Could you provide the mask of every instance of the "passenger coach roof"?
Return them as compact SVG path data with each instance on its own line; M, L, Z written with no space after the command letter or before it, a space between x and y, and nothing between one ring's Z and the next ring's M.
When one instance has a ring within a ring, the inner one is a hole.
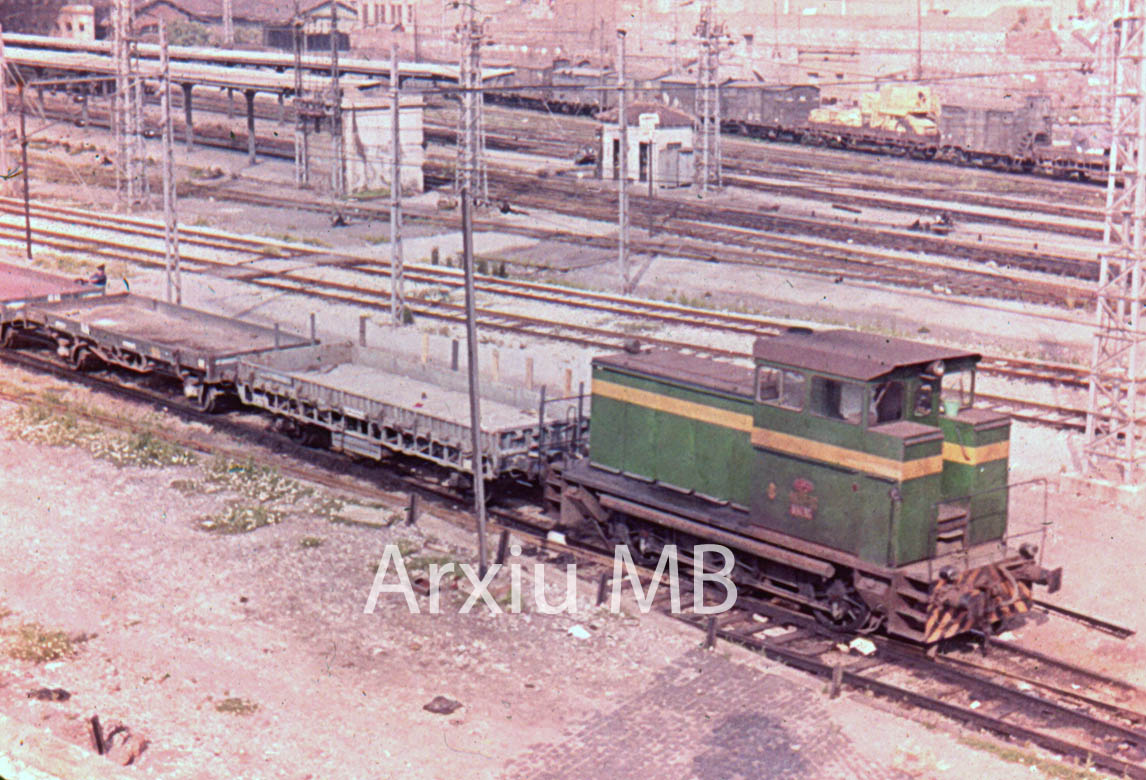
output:
M772 337L765 337L757 340L754 347L754 356L759 360L865 381L877 378L901 367L926 364L936 360L979 359L979 354L962 350L841 329L811 333L803 332L788 332Z

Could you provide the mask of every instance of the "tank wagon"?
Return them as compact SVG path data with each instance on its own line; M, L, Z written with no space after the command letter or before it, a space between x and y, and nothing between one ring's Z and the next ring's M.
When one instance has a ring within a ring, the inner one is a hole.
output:
M883 624L891 634L928 644L970 630L980 630L1030 607L1034 584L1058 590L1062 571L1042 568L1037 546L1007 535L1009 417L974 407L974 373L979 354L847 331L788 332L755 343L755 370L670 351L622 353L594 359L589 455L556 465L548 476L546 495L568 527L592 527L651 563L666 544L721 543L736 553L735 580L800 604L826 623L847 630L873 630Z

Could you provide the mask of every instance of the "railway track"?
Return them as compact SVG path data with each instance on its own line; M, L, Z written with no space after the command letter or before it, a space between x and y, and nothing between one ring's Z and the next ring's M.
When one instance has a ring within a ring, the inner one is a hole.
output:
M1093 258L1060 256L1008 246L993 246L971 241L854 224L847 221L754 213L747 210L646 197L633 193L634 224L655 225L674 240L635 242L634 251L758 265L860 279L879 284L944 289L960 295L984 296L1072 306L1094 298L1089 286L1024 279L1022 284L999 284L1007 272L986 272L967 267L967 262L994 268L1018 269L1089 282L1097 278L1097 263ZM538 181L534 176L497 170L491 180L497 191L495 197L607 222L615 217L615 195L609 187L591 186L588 193L569 193L570 182ZM219 128L199 133L200 141L233 150L245 150L245 136ZM294 148L282 138L260 139L261 153L291 158ZM452 165L430 160L424 165L428 181L452 182ZM959 266L937 267L934 262L920 262L922 254L959 260ZM864 246L879 248L879 252L857 248ZM721 247L718 258L712 251L714 246ZM815 242L797 237L814 236Z
M789 323L764 318L532 282L478 275L478 291L490 295L564 306L669 325L754 337L782 332ZM270 289L381 311L389 311L389 268L376 265L374 259L321 251L321 268L335 267L360 274L372 285L350 284L316 278L313 269L271 272L251 268L244 260L186 256L183 263L190 269ZM37 206L36 219L64 221L69 226L55 231L37 224L38 243L58 250L90 253L105 259L124 260L153 269L163 269L165 260L159 245L148 247L139 239L162 240L162 226L154 221L97 214L78 209ZM479 327L545 339L554 339L612 352L623 349L632 338L614 328L594 327L569 321L520 315L485 306L478 308ZM981 366L985 374L1007 379L1047 383L1078 390L1086 386L1087 376L1083 368L1065 364L1017 358L986 356ZM237 236L214 230L192 228L188 243L209 250L252 253L258 258L292 258L303 260L316 248L285 241ZM1076 429L1084 427L1085 410L1015 398L979 394L989 405L1018 419ZM440 295L408 295L407 302L414 314L459 324L464 323L464 306L443 301ZM726 359L752 361L750 352L682 340L641 336L643 344ZM409 265L405 277L412 282L456 291L462 287L461 271L429 265ZM111 240L77 234L75 225L126 233L131 240ZM19 228L0 224L0 238L19 240L23 234ZM15 213L20 204L0 198L0 212Z
M918 209L937 213L944 210L959 221L1037 229L1048 233L1101 239L1101 225L1079 226L1044 220L1034 225L1031 215L1101 222L1102 208L1063 204L1061 187L1050 200L997 196L973 186L954 190L947 185L923 186L905 184L879 169L854 168L850 171L823 171L825 158L839 164L839 156L808 149L794 159L791 147L777 155L767 142L729 138L727 145L732 153L724 160L727 182L747 189L789 195L812 201L839 202L842 196L831 191L846 188L884 195L880 198L847 197L849 203L904 209L903 197L931 201ZM487 111L486 144L489 149L525 153L568 161L596 143L597 122L563 116L562 123L546 135L544 122L522 134L521 113L488 106ZM457 144L456 124L450 115L457 110L449 105L429 106L423 132L430 143L452 146ZM220 94L205 92L196 98L196 113L216 115L228 121L239 121L242 111ZM260 123L292 127L295 120L294 107L256 99L255 116ZM65 97L57 97L45 106L55 118L75 118L76 105ZM89 105L88 122L106 125L106 108ZM1014 216L985 214L983 208L1022 212ZM780 179L784 183L764 184L762 179ZM181 133L182 112L178 112L177 133ZM245 143L245 135L232 147L238 149ZM157 106L159 98L150 98L148 102ZM811 165L802 157L811 157Z
M1146 701L1146 693L1127 683L1012 643L991 642L989 654L979 655L955 645L933 658L916 647L877 637L871 639L875 653L863 656L841 653L839 647L852 637L831 633L810 618L775 602L741 597L732 611L715 618L685 613L676 617L707 631L711 643L716 637L741 644L772 659L830 681L833 695L846 688L862 690L1024 743L1035 744L1081 763L1128 778L1146 778L1146 715L1133 707ZM154 390L130 386L96 374L76 374L54 361L4 350L0 358L35 371L45 372L139 403L160 406L186 420L204 422L242 440L259 444L260 450L226 448L165 430L147 432L164 440L206 455L233 457L274 468L291 477L401 508L411 490L435 500L434 511L449 521L473 529L472 517L457 507L464 497L433 481L404 475L391 487L382 487L332 454L288 444L245 415L209 415ZM613 560L605 551L553 539L551 521L510 509L496 509L490 532L511 532L533 541L538 555L570 555L600 566L605 578ZM0 390L0 398L17 403L36 402L112 429L140 432L132 421L87 405L80 410L59 400ZM640 569L647 583L655 576L649 568ZM274 457L262 453L268 447L280 452Z
M739 598L735 610L717 618L685 614L682 618L707 633L710 645L718 638L733 642L828 681L833 696L848 687L930 712L1017 742L1038 745L1085 766L1094 766L1121 777L1146 779L1146 714L1116 702L1132 699L1140 708L1146 700L1146 692L1128 684L1015 644L991 641L988 656L978 657L966 650L949 650L930 657L919 648L879 637L871 637L871 654L857 655L840 649L850 638L832 634L811 620L768 602Z

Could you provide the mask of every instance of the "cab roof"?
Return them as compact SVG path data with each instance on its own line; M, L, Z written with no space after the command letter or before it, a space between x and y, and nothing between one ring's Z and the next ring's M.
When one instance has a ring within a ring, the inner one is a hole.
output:
M847 330L840 329L824 331L791 330L775 336L758 338L754 346L754 356L757 360L862 381L870 381L904 367L923 366L937 360L978 362L981 354L953 348Z

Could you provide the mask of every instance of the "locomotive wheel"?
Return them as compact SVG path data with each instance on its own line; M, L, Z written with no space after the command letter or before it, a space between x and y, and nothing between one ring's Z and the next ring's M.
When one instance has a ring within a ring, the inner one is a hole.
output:
M872 615L869 607L852 589L837 579L828 588L822 601L826 609L815 609L815 617L818 622L827 627L837 631L850 632L859 631L867 626Z

